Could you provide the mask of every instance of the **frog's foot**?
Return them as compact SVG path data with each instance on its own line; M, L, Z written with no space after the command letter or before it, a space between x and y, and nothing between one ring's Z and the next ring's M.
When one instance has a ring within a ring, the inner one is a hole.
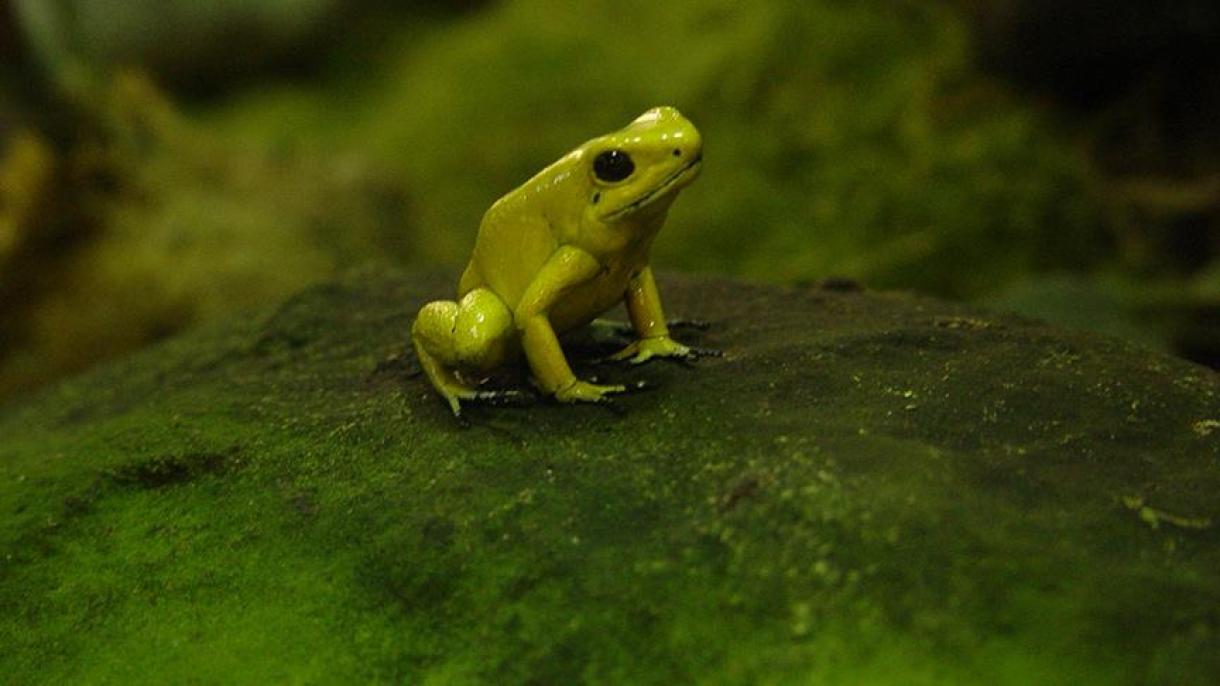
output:
M723 355L720 351L713 349L687 346L677 342L667 336L659 336L635 341L608 358L609 361L627 361L633 364L640 364L655 358L673 358L681 360L692 360L702 357Z
M455 417L461 417L461 400L475 400L478 393L477 389L469 387L460 380L454 371L444 366L416 340L415 349L420 365L434 388L446 401Z
M455 417L461 417L461 402L481 402L498 405L512 404L523 399L525 394L512 390L481 390L462 381L456 372L442 364L417 341L415 347L420 366L437 392L445 399Z
M610 401L609 394L622 393L627 390L626 386L620 385L599 385L579 380L575 380L570 384L556 391L553 396L559 401L566 403L582 402L605 403Z
M529 395L520 391L510 389L492 390L483 390L465 385L455 379L452 383L444 382L434 384L437 390L447 402L454 416L458 418L462 417L462 403L475 403L496 406L518 406L528 403Z

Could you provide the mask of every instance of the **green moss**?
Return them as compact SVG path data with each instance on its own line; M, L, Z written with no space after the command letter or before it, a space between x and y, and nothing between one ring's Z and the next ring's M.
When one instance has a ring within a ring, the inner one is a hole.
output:
M780 290L720 281L664 279L670 312L710 320L710 331L687 337L728 353L690 368L658 363L637 369L590 368L595 345L573 340L570 351L581 373L650 381L656 390L624 397L617 414L598 407L471 408L469 426L456 424L419 375L403 346L410 318L421 301L442 294L449 279L421 279L368 271L307 291L278 308L206 328L59 386L0 415L0 572L0 670L21 682L108 681L299 681L751 683L1205 683L1220 667L1219 434L1194 428L1215 417L1220 386L1211 372L1121 343L911 297L810 289ZM1205 525L1148 524L1131 501Z

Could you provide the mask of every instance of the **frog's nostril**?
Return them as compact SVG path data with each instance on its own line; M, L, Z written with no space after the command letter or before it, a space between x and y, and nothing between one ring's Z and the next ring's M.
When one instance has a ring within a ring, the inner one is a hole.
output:
M676 149L673 149L672 153L674 157L680 157L682 153L680 149L678 148L674 148Z

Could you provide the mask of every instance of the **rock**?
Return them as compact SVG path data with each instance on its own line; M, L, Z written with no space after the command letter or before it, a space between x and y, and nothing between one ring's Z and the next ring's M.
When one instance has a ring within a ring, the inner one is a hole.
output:
M524 407L473 407L460 425L428 387L404 345L412 315L423 301L447 294L453 280L368 270L303 292L278 308L203 328L0 411L0 671L17 682L415 682L578 683L1208 683L1220 670L1220 430L1220 380L1209 370L1121 342L911 296L823 288L783 289L674 275L661 281L670 314L708 321L708 330L681 329L680 338L724 350L724 358L630 368L592 366L600 350L591 340L568 345L579 373L651 385L607 408L534 402Z

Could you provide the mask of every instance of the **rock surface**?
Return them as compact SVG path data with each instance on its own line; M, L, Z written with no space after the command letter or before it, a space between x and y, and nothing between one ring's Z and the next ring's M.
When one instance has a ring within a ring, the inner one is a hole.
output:
M403 345L413 313L424 300L447 295L449 279L370 270L304 292L278 308L191 333L0 412L0 671L15 683L155 682L666 683L1207 683L1220 672L1220 381L1213 372L1132 345L910 296L858 292L846 284L791 290L685 277L661 280L670 314L709 321L709 330L681 329L678 337L727 353L692 365L594 366L598 343L573 341L568 350L580 374L651 385L607 408L532 402L525 407L475 407L459 425L430 391Z

